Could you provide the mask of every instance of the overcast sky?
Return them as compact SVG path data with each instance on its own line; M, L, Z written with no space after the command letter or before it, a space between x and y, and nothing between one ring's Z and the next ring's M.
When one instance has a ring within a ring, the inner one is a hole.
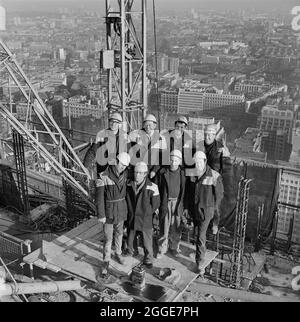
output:
M255 8L265 10L283 10L287 13L295 6L300 6L300 0L156 0L157 9L166 11L169 9L170 11L177 10L188 10L192 8L207 9L233 10L234 9L242 10ZM28 8L31 4L35 5L40 3L40 7L34 8L36 9L50 6L55 7L63 7L64 5L69 6L73 4L77 6L83 6L88 7L89 4L94 7L95 5L100 7L104 5L105 0L40 0L0 0L8 10L13 8L22 10ZM148 4L152 6L152 0L148 0ZM138 3L141 1L137 0L135 1Z

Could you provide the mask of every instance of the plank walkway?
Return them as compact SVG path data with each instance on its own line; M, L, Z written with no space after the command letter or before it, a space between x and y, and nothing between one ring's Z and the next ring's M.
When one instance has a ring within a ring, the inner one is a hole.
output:
M103 235L102 231L103 227L95 217L85 222L79 226L65 234L55 239L51 243L44 241L42 247L23 258L23 262L56 272L62 272L81 279L96 283L96 277L103 263L102 258L102 245ZM133 290L135 298L142 301L152 301L169 302L178 300L179 297L198 276L195 270L195 246L182 242L181 247L181 252L178 258L173 257L167 254L160 259L155 259L153 269L146 269L146 285L145 290ZM125 257L125 265L121 265L116 262L112 256L110 272L114 278L112 282L105 284L105 286L123 294L128 295L129 276L133 268L141 263L143 257L141 253L137 258L129 257ZM164 268L170 268L176 270L177 275L177 279L171 284L158 278L159 271ZM150 289L154 290L159 289L161 292L161 296L155 299L148 294ZM211 251L208 254L207 266L215 259L218 253Z

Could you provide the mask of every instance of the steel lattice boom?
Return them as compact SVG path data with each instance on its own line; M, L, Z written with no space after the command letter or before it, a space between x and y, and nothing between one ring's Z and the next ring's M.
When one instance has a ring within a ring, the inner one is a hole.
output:
M14 56L4 43L0 39L0 77L2 85L8 87L9 91L11 87L17 88L20 92L27 105L26 120L19 120L12 111L12 98L0 101L0 115L6 119L13 128L24 138L55 171L59 175L64 179L83 195L87 196L89 195L87 187L91 178L89 171L85 167L48 110L44 103L19 65ZM47 143L55 148L57 152L57 156L53 156L43 143L39 139L39 133L47 137ZM68 163L72 163L73 168L69 169L63 166L63 159L67 160ZM33 120L38 123L38 129L35 128ZM68 147L68 154L63 147L64 146ZM75 177L80 178L81 184L75 178ZM85 188L82 184L82 181L86 183Z

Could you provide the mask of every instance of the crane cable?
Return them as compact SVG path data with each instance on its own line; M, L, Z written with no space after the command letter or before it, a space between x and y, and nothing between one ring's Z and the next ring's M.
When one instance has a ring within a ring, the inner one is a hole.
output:
M159 87L159 82L158 63L158 58L157 43L157 39L156 20L156 7L155 0L153 0L153 20L154 34L154 38L155 56L155 61L156 87L156 99L157 107L158 121L159 131L161 127L161 113L160 106Z

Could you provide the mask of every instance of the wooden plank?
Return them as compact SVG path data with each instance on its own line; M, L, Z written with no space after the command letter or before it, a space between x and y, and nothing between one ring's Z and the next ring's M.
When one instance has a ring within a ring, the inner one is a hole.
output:
M154 268L150 270L148 268L146 272L154 276L157 274L157 270L163 268L172 268L179 272L182 278L174 285L165 286L166 288L166 294L157 301L162 302L171 302L188 287L193 280L198 277L198 272L197 274L195 270L196 266L194 258L195 256L195 246L185 243L181 243L180 248L181 252L178 257L174 257L168 254L164 255L161 259L155 259ZM155 284L159 284L157 280ZM151 280L154 282L153 277Z
M90 219L90 220L80 225L76 228L63 235L59 237L52 242L55 242L61 245L61 246L69 243L72 244L72 242L78 238L88 238L90 234L92 237L94 233L95 234L97 233L95 232L100 232L102 228L102 226L98 221L94 219Z
M97 218L93 218L85 222L61 236L55 239L53 242L57 243L62 245L74 239L71 238L74 238L90 230L90 228L96 226L94 225L99 224ZM42 250L38 249L23 258L24 262L30 264L32 263L40 257L41 251Z
M55 265L68 272L70 272L83 277L96 283L96 276L97 272L94 267L87 263L80 261L76 261L74 257L67 255L62 252L62 248L52 243L44 242L43 240L43 253L48 263Z

